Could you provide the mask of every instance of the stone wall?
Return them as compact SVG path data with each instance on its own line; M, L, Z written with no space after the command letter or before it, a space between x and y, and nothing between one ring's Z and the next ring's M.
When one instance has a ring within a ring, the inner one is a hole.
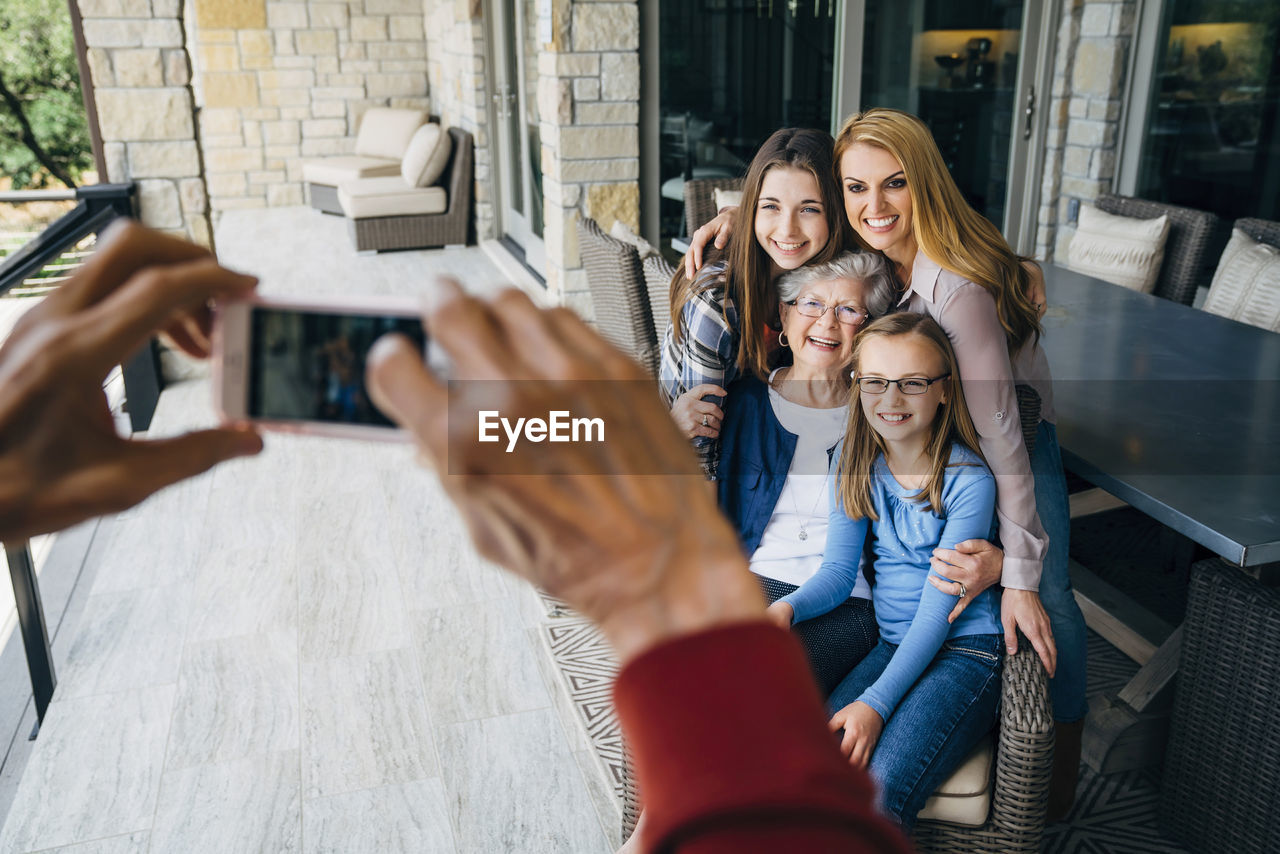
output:
M1045 261L1064 254L1075 227L1068 214L1072 199L1088 203L1110 189L1116 175L1122 102L1135 28L1136 0L1065 0L1058 35L1035 254Z
M541 116L542 156L548 289L554 297L590 318L590 297L578 250L575 225L580 216L593 217L606 232L618 219L633 229L639 228L639 11L637 2L592 2L588 0L558 0L553 6L552 41L539 54L538 102Z
M304 203L301 168L305 159L352 152L361 115L371 106L429 108L423 0L346 0L342 2L281 2L277 0L192 0L195 19L186 21L193 45L197 100L209 195L213 211Z
M91 79L95 94L106 163L106 180L115 183L138 181L140 218L150 226L181 234L206 245L211 245L211 227L194 115L190 68L180 10L180 0L79 0Z
M463 128L473 134L475 141L475 203L476 233L480 240L496 237L492 166L489 132L488 93L490 86L487 74L485 42L487 34L479 0L423 0L426 25L427 70L433 111L445 125Z

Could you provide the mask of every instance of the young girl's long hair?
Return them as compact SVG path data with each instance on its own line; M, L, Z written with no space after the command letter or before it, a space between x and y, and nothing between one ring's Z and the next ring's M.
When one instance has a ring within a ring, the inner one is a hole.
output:
M768 353L764 332L765 324L777 326L777 299L770 277L770 259L755 237L755 219L764 177L772 167L798 168L811 172L818 186L829 233L827 244L808 263L826 263L841 251L848 241L844 230L849 228L844 214L838 185L834 183L833 140L824 130L785 128L774 132L755 154L745 178L739 216L734 225L736 236L725 251L724 288L738 311L740 339L736 364L741 374L754 373L763 380L769 375ZM671 286L671 315L675 340L679 342L683 336L680 320L685 305L694 293L721 284L718 272L707 262L692 283L684 274L684 265L680 264Z
M910 312L898 312L874 320L858 333L853 352L853 365L856 377L864 345L875 339L914 336L928 343L940 358L948 375L946 398L932 424L926 452L930 460L930 478L914 499L928 502L929 508L939 515L943 514L942 494L945 472L950 458L952 442L959 442L980 456L979 439L964 399L957 360L947 335L929 315ZM856 382L851 388L850 413L837 474L839 497L849 518L876 518L872 499L871 484L872 466L878 456L886 451L885 442L862 411L859 388Z
M1042 332L1037 311L1027 296L1030 274L1023 263L1030 260L1015 254L996 227L967 203L950 174L928 127L918 117L898 110L879 108L852 115L843 125L835 142L834 161L838 171L843 153L856 144L867 144L886 150L901 164L912 204L913 233L921 252L941 266L987 289L995 299L998 316L1007 335L1009 352L1014 355L1028 342L1034 343ZM868 248L856 235L859 245Z

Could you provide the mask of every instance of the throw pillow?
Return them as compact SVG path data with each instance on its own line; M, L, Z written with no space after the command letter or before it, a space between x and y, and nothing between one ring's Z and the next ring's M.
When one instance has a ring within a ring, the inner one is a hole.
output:
M740 206L742 197L742 191L738 190L730 190L717 188L712 191L717 212L727 206Z
M1240 229L1233 229L1232 237L1223 253L1213 279L1204 306L1205 311L1280 333L1280 250L1267 244L1255 241Z
M620 220L615 221L609 232L609 236L622 242L627 243L635 247L642 262L648 257L659 254L657 249L645 239L637 234L628 226Z
M1146 220L1109 214L1089 205L1082 205L1079 214L1078 226L1069 246L1067 265L1070 269L1144 293L1152 293L1159 275L1169 228L1168 215Z
M406 183L413 187L426 187L435 184L442 175L451 153L452 145L450 133L438 124L428 123L417 130L411 139L405 151L401 166L401 174Z

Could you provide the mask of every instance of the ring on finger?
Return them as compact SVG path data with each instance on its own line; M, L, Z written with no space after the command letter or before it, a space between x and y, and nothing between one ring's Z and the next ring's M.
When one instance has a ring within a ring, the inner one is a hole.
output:
M959 598L963 599L967 597L967 589L966 585L962 582L956 582L960 588Z
M703 427L709 427L709 415L704 414L702 418L702 423L701 421Z

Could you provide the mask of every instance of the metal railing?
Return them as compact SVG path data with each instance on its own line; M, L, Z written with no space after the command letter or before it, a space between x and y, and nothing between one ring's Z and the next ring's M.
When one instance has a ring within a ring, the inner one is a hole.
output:
M7 294L41 296L66 279L88 254L88 247L100 232L117 218L134 216L135 184L117 185L103 184L64 191L20 191L0 192L0 202L20 204L41 201L76 200L77 206L12 252L4 254L0 267L0 297ZM56 687L56 678L39 587L29 542L4 544L38 720L30 737L35 739ZM134 432L148 428L161 387L156 349L153 340L122 366L125 390L131 424Z

